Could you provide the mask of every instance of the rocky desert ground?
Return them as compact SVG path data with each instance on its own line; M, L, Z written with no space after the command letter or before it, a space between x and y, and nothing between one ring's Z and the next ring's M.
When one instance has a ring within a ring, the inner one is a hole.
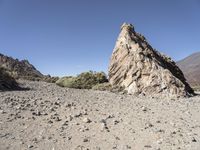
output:
M84 90L63 88L51 83L24 81L19 82L24 87L30 88L30 90L16 91L0 92L0 150L25 150L29 149L38 150L110 150L114 149L119 150L125 150L129 149L134 150L200 150L200 96L180 99L165 99L136 97L131 95L118 94L105 91Z

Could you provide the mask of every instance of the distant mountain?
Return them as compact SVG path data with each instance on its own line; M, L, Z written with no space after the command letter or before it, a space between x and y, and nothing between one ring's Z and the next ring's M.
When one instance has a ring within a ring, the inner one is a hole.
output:
M185 76L189 83L193 86L199 86L200 84L200 52L196 52L198 53L195 53L189 56L184 59L177 62L177 64L183 72Z
M15 59L11 57L6 56L2 54L0 54L0 67L5 68L9 74L13 77L17 79L19 78L21 79L34 80L38 80L44 77L44 75L37 70L33 65L28 62L28 60L21 60L21 61L17 59Z

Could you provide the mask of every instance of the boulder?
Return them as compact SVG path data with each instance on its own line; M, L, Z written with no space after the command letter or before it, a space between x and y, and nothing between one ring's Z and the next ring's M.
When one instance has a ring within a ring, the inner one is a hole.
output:
M133 25L125 23L121 27L121 31L118 38L114 49L112 55L110 62L108 75L110 84L114 86L120 86L124 87L129 94L150 96L153 97L179 97L192 96L194 93L192 89L186 80L182 72L176 64L172 59L160 53L156 50L152 48L143 35L139 34L140 33L135 32Z

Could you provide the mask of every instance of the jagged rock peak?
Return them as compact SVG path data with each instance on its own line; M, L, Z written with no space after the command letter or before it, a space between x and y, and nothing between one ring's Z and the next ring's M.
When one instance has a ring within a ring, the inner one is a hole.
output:
M134 31L134 26L131 24L127 23L123 23L121 27L121 31L122 29Z
M150 44L146 41L145 37L135 31L133 25L125 23L121 27L121 31L118 38L114 49L112 55L109 67L109 81L112 85L123 86L128 93L138 95L142 95L158 97L164 96L165 97L181 97L190 95L194 94L192 89L187 82L181 70L180 70L172 59L166 56L159 53L159 52L152 48Z

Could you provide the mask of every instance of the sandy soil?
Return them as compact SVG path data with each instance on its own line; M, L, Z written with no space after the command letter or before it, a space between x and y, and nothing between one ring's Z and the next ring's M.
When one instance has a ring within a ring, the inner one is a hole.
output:
M84 90L61 88L53 84L41 82L25 82L24 80L23 85L32 89L24 91L0 92L0 150L24 150L28 149L41 150L126 150L130 149L135 150L200 150L200 95L192 98L173 100L175 99L154 99L140 98L128 95L117 94L113 93L89 90Z

